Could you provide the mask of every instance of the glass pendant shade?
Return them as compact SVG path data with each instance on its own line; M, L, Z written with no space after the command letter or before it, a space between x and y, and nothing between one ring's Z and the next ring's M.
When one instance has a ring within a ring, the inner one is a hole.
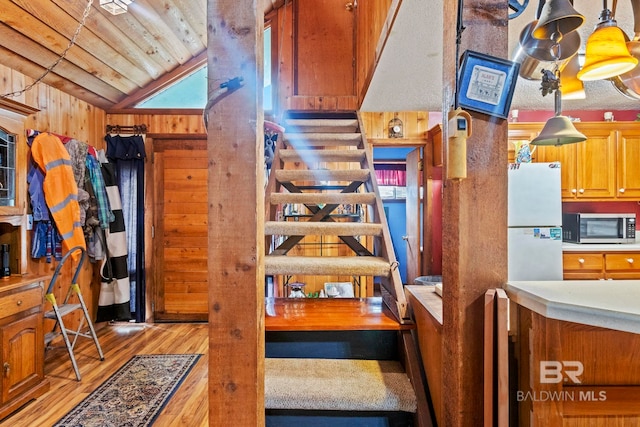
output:
M127 12L128 8L127 6L132 3L133 0L100 0L100 6L111 14L116 15Z
M565 116L558 115L548 120L539 135L531 141L531 145L551 145L555 146L581 142L587 140L586 136L578 131L570 120Z
M554 39L559 42L558 37L569 33L580 27L584 22L585 18L574 9L569 0L547 0L542 9L538 22L532 33L533 37L539 39Z
M638 63L638 59L630 55L626 42L625 36L621 29L615 25L599 25L587 41L586 47L585 62L577 76L580 80L585 81L602 80L611 78L627 72L635 68Z
M577 54L569 58L561 72L560 78L561 96L562 100L568 100L585 99L586 95L583 82L576 77L580 69L579 58Z

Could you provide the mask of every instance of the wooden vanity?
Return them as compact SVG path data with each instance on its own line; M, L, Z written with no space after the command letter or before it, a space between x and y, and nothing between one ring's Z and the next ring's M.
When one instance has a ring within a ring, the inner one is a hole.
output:
M49 390L49 382L44 376L44 346L43 315L44 287L48 282L48 276L22 276L19 275L0 280L0 364L2 368L2 380L0 384L0 419L2 419L29 401L38 397Z

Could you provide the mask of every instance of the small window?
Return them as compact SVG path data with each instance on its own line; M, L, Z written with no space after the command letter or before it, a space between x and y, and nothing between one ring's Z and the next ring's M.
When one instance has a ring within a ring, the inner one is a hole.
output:
M208 85L207 78L207 65L179 81L167 88L155 94L138 104L135 108L148 108L152 109L173 108L204 108L207 102ZM266 27L264 33L264 72L263 95L263 107L265 111L271 111L273 108L273 93L271 77L271 68L272 64L271 57L271 37L272 33L270 27Z

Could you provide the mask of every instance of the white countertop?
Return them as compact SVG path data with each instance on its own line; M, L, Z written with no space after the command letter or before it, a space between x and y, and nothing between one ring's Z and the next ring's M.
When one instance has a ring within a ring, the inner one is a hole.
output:
M635 243L607 244L579 244L563 242L562 247L563 252L615 252L636 251L640 251L640 242L636 241Z
M589 280L573 280L569 281L514 281L506 284L505 289L510 299L520 305L548 318L640 334L640 280L617 280L611 281Z

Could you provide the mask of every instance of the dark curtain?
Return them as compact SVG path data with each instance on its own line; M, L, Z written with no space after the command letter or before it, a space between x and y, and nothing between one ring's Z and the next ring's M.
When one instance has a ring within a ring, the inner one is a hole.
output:
M144 166L145 160L144 140L141 135L128 136L112 135L106 135L105 140L107 145L106 155L110 163L114 164L116 178L122 201L122 207L127 237L129 277L131 290L131 299L130 303L132 315L136 322L144 322L146 317L145 308L145 282L144 259Z

